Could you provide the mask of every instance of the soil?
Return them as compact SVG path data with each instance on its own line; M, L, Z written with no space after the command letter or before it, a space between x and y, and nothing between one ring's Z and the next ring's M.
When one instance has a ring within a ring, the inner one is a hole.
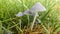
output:
M30 28L25 28L22 34L46 34L45 31L41 25L37 25L37 27L35 29L34 27L32 31L31 32ZM51 30L50 33L51 34L53 33L53 30L49 28ZM59 32L56 33L59 34L60 34L60 30Z
M35 28L31 31L29 28L25 29L24 30L24 34L45 34L43 27L40 25L36 25L39 26Z

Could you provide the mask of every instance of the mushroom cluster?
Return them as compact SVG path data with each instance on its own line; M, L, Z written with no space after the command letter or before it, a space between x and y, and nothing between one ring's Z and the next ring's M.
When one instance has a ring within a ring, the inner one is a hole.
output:
M32 30L35 22L37 15L38 17L38 12L42 12L46 11L46 8L39 2L36 3L36 4L29 9L28 9L22 13L23 12L19 12L16 16L20 17L21 16L26 15L30 15L30 14L35 17L34 18L32 25L31 23L31 30Z

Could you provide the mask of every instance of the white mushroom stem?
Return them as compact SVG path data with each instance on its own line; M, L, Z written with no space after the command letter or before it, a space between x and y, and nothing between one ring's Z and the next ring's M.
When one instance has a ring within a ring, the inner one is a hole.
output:
M30 15L27 15L28 21L28 27L29 25L29 21L30 23L29 16Z
M37 12L34 18L33 23L31 23L31 28L30 26L31 30L32 31L35 21L37 17Z

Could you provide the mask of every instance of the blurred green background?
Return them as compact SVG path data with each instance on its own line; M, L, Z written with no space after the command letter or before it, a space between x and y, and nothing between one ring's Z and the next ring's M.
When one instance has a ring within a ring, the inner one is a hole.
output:
M16 14L19 12L23 12L28 9L29 9L37 2L39 2L46 7L47 10L41 14L39 20L43 21L42 22L42 25L44 29L46 32L46 34L57 34L58 31L59 33L60 29L60 11L59 13L60 9L60 0L0 0L0 34L7 34L7 32L11 33L12 31L12 34L14 33L15 34L20 34L20 31L22 30L23 31L25 25L27 25L28 21L27 16L20 17L16 17ZM21 20L22 25L22 29L21 30L19 24L19 20ZM50 32L49 28L50 30L50 28L53 29L53 32L51 33ZM32 18L29 20L34 20ZM48 32L49 33L47 33L47 32Z

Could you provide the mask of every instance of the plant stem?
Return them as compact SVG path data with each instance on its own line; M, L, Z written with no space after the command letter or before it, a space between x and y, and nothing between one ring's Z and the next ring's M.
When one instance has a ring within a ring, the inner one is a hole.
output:
M41 23L41 24L44 29L46 33L46 34L50 34L50 33L46 27L44 25L42 20ZM40 22L39 18L38 21L39 22Z

